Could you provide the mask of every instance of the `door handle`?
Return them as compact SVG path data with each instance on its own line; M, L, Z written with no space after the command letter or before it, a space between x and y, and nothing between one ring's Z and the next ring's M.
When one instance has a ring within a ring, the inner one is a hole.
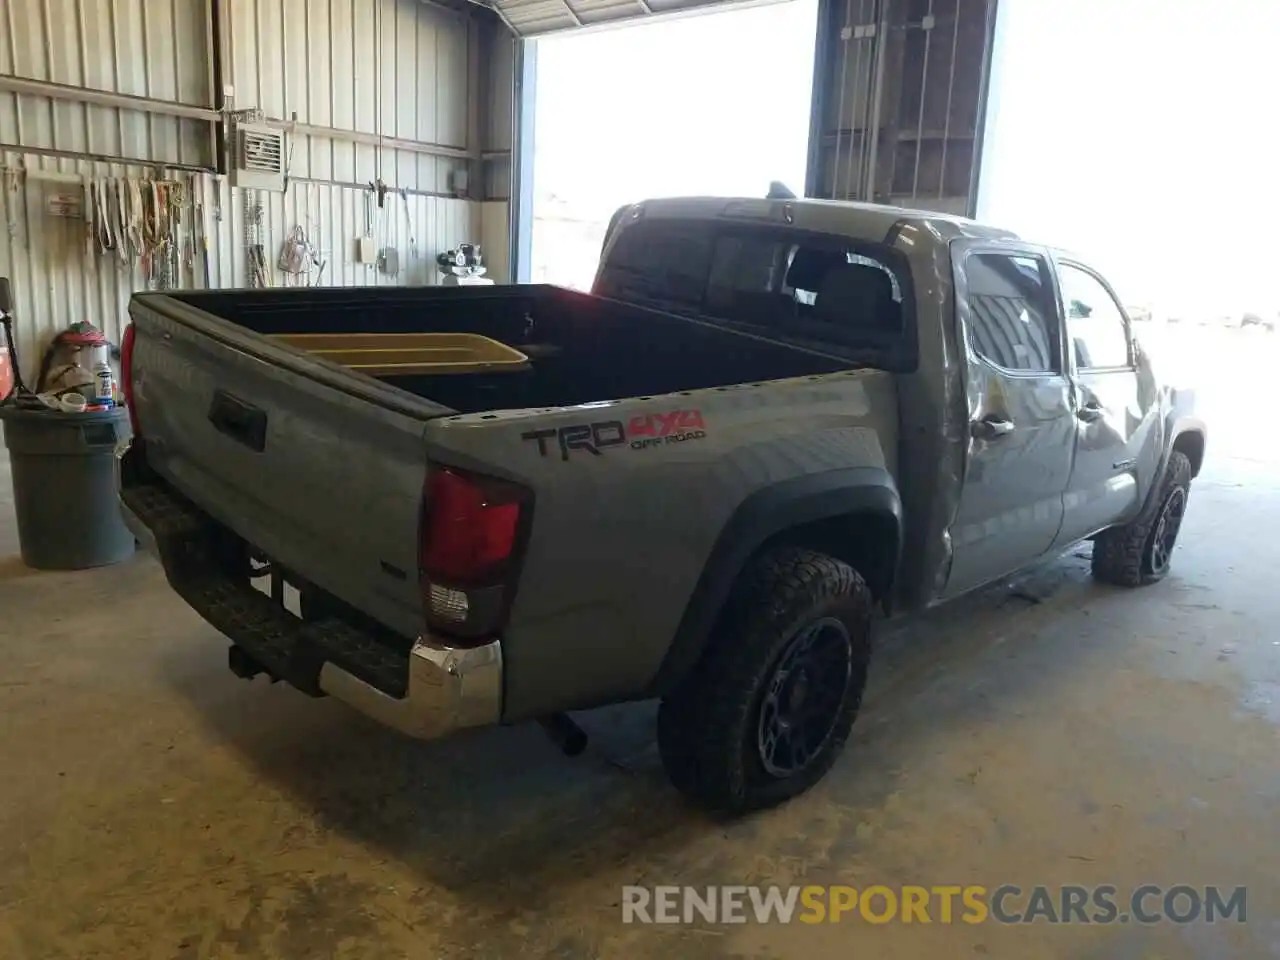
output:
M207 419L218 431L258 453L263 453L265 449L267 414L258 408L244 402L224 391L219 390L214 393Z
M1077 416L1081 421L1088 422L1094 422L1102 418L1104 414L1103 408L1095 402L1091 402L1084 405L1077 410Z
M991 441L1007 436L1015 430L1015 424L1010 420L992 415L988 415L979 420L971 421L971 435L976 439Z

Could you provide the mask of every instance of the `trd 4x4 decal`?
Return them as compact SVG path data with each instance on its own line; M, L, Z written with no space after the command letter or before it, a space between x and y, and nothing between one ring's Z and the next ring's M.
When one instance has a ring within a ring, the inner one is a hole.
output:
M540 456L549 456L552 442L559 451L561 459L567 461L571 451L583 451L599 457L606 448L625 445L637 450L673 443L679 443L706 438L705 424L700 410L675 410L670 412L634 416L626 423L616 419L529 431L520 435L523 441L536 441Z
M627 426L627 436L634 450L665 444L705 438L705 424L700 410L676 410L668 413L659 413L632 417Z

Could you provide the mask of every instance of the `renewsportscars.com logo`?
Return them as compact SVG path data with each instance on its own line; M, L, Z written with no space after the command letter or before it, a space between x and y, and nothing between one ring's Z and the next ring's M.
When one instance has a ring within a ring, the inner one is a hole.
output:
M976 885L894 886L756 886L738 885L699 887L679 886L624 886L621 903L623 923L685 924L800 923L814 924L846 922L922 924L940 923L1067 924L1246 922L1246 887L1142 885L1123 895L1114 885L1084 886L1073 885L1021 887L1008 884L991 888Z

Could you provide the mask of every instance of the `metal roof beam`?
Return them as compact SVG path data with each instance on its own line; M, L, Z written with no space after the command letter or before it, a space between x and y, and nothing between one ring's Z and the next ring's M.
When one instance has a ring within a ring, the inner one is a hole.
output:
M576 26L580 27L584 26L584 22L574 8L570 5L569 0L561 0L561 4L574 22Z

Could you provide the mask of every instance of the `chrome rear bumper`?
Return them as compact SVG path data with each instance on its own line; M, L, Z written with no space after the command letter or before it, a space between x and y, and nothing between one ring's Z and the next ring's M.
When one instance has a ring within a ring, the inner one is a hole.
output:
M393 697L331 662L326 662L321 669L319 683L322 690L378 721L415 738L434 739L459 729L496 724L500 719L503 668L500 643L496 640L476 648L451 648L424 638L416 642L409 655L406 695L402 698Z

